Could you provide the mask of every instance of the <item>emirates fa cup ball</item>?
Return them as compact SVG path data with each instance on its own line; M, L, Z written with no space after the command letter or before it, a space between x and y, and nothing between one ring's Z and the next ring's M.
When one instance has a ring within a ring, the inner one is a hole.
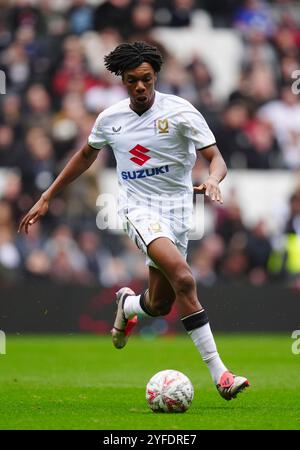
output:
M155 412L165 412L169 413L176 412L185 412L190 406L192 402L194 394L193 385L187 376L176 370L164 370L155 374L149 381L146 388L146 399L150 408Z

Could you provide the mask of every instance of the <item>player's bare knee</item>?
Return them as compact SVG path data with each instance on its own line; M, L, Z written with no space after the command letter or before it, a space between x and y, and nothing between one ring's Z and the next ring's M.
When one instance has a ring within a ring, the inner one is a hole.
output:
M179 294L181 295L183 294L188 295L195 291L196 287L195 279L194 278L190 270L188 268L177 272L175 275L174 280L174 288L177 295Z

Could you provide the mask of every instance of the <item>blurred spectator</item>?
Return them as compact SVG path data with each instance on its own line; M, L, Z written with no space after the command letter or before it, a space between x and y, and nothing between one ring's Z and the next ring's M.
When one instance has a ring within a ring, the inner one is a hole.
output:
M31 0L15 0L14 5L10 8L9 15L9 20L12 31L15 32L22 26L29 26L34 28L36 32L41 33L45 30L44 25L43 17L39 8L35 6L33 6Z
M9 202L5 200L1 199L3 200L0 200L0 227L11 229L15 228L14 227L13 213L12 208Z
M130 36L136 40L140 40L144 39L153 27L154 25L154 10L151 5L142 3L138 3L133 6L131 13L131 19Z
M247 105L244 101L235 101L228 104L223 113L222 119L217 127L214 131L217 143L219 143L223 156L229 168L246 167L247 162L246 157L246 152L248 152L250 147L250 142L245 132L243 131L249 119L249 113Z
M276 74L272 73L271 69L267 64L256 63L243 68L240 75L240 83L238 89L231 94L231 99L237 99L244 100L253 112L266 102L274 99L277 95L277 91Z
M32 76L32 69L29 57L26 51L22 45L14 40L7 48L3 53L2 60L3 65L6 76L6 81L9 89L13 92L20 92L24 90L28 85Z
M1 101L2 99L1 106L1 112L2 122L12 127L16 134L20 138L22 137L23 127L22 122L21 98L15 94L7 94L1 97Z
M159 85L159 89L164 92L171 94L178 95L192 102L197 96L197 92L194 86L193 86L191 74L188 73L175 57L169 57L166 66L162 69L162 73L160 77Z
M69 282L78 280L80 282L84 281L88 274L86 268L86 263L85 258L74 239L71 229L65 225L61 225L55 229L50 239L47 240L44 248L50 259L51 265L50 273L52 277L63 282Z
M247 280L248 262L248 258L245 250L235 249L228 249L223 260L220 272L220 277L223 282L237 283L245 283Z
M269 259L268 266L271 273L275 276L283 277L287 275L291 278L298 277L300 274L300 190L298 189L290 196L290 212L286 224L283 236L277 236L273 241L273 250Z
M19 170L17 171L13 170L9 170L6 174L5 179L5 184L4 188L2 192L2 201L7 202L10 206L13 219L13 228L15 228L22 215L23 211L22 205L23 197L22 189L22 185L21 174Z
M115 84L111 86L105 85L100 85L89 88L86 92L84 97L84 101L88 111L98 114L103 111L103 110L124 99L127 95L122 85Z
M297 1L293 0L273 0L272 3L272 13L276 23L279 24L279 23L288 25L290 27L297 28L297 23L299 26L300 20L300 13Z
M12 230L8 227L0 225L0 275L2 275L9 271L18 269L20 264L20 256L14 241L14 236Z
M122 39L118 30L113 28L106 28L102 31L97 33L95 32L84 33L81 37L80 41L85 54L88 66L92 74L97 77L101 76L100 77L105 80L109 80L110 84L119 82L118 78L114 77L110 72L106 70L103 61L105 55L109 53L120 43ZM94 57L97 55L97 58Z
M250 269L249 277L252 284L259 285L265 282L267 278L267 267L272 248L266 225L263 221L259 221L249 232L247 238L246 250L247 252L249 264L249 271Z
M269 122L273 128L275 134L283 153L283 162L286 167L295 169L300 167L300 154L299 150L300 142L300 104L298 96L293 94L290 84L281 88L281 98L267 103L258 111L258 115L265 121Z
M26 146L26 151L27 153L23 163L23 180L25 192L38 192L40 193L47 189L54 180L55 167L53 146L51 140L46 135L42 129L37 127L38 128L31 128L27 133L25 138Z
M289 85L291 81L291 74L297 70L299 69L299 60L297 57L289 56L285 56L281 59L280 64L280 75L279 77L280 81L280 85Z
M64 1L63 6L65 3L66 7L64 8L60 7L60 8L56 7L56 2L49 0L39 0L39 5L43 18L48 36L48 40L51 37L58 37L63 35L67 32L68 26L67 19L67 15L66 17L67 12L68 2L66 4Z
M8 125L0 125L0 167L13 167L18 165L20 161L22 149L19 143L15 141L14 133L13 129Z
M229 245L231 242L237 235L246 237L247 231L242 219L241 210L233 194L232 193L231 201L226 207L226 209L222 210L222 214L217 218L216 227L216 231L224 240L225 244Z
M5 49L6 49L9 44L10 44L12 37L11 31L8 27L3 18L1 18L0 21L0 53Z
M86 3L86 0L72 0L71 6L67 13L69 21L69 25L71 33L77 34L81 34L93 28L93 9L90 5Z
M190 252L191 252L190 263L193 274L195 277L196 281L205 286L211 286L217 282L217 271L219 267L220 262L225 250L224 242L221 236L217 234L211 234L206 236L202 239L201 243L198 249L194 250L191 245Z
M242 64L244 68L252 68L253 66L264 67L268 66L271 72L278 72L278 57L275 50L269 41L266 35L260 30L255 28L251 28L248 33L244 40L244 50L243 55Z
M133 242L125 237L123 237L122 242L122 248L119 254L120 260L124 265L127 280L128 279L136 279L146 281L148 278L148 270L143 255Z
M192 15L194 8L194 0L174 0L172 1L171 12L171 17L170 24L168 24L172 27L187 27L191 25L191 21Z
M26 234L20 234L18 237L16 242L18 249L23 261L25 261L28 255L35 251L42 250L45 242L45 238L43 234L42 225L40 222L36 222L31 228L30 233Z
M38 84L32 84L27 91L25 96L26 102L25 107L26 115L23 122L26 128L29 129L32 127L39 127L43 129L46 133L50 134L51 131L52 119L51 102L50 97L46 90L42 85Z
M240 8L239 7L235 13L234 20L234 26L240 30L246 37L250 30L254 28L258 30L267 36L272 36L274 29L274 25L268 4L265 0L245 0Z
M276 32L273 37L273 41L278 52L280 56L297 56L300 46L300 30L299 32L300 17L299 8L293 3L289 2L285 5L281 5L286 8L291 7L290 11L287 9L280 11L277 20L277 28ZM274 12L274 16L276 13L276 6ZM277 13L278 11L278 5L277 6Z
M297 190L291 195L290 200L290 215L288 219L286 224L285 231L287 233L295 233L299 235L300 237L300 190Z
M299 50L298 49L298 38L296 38L295 33L290 28L286 27L280 27L276 32L274 36L274 43L278 53L281 57L286 56L297 56Z
M190 261L191 269L195 279L197 283L199 283L204 286L211 286L215 284L217 280L217 275L214 269L213 262L211 259L206 260L207 254L200 248L198 252L194 254Z
M210 87L212 83L212 75L204 61L199 57L201 56L195 56L190 64L187 69L191 70L196 88L200 90L201 89L205 89Z
M80 46L78 39L74 37L70 37L65 43L65 50L63 60L61 65L56 72L53 78L53 90L55 95L63 95L67 93L73 92L81 94L85 92L90 87L96 84L96 80L89 72L86 64L84 55Z
M230 27L232 23L234 14L238 7L240 7L244 2L244 0L201 0L201 7L210 12L212 15L214 27Z
M130 19L131 13L131 6L132 2L129 0L108 0L97 6L94 12L94 29L99 32L107 28L116 28L119 32L123 38L127 38L130 33L130 27L131 23Z
M247 149L245 154L247 162L247 168L254 169L274 169L282 167L282 155L281 150L275 137L274 138L272 127L267 123L256 118L253 120L248 122L245 128L245 132L249 140L250 145Z
M15 275L20 265L21 260L20 255L17 248L15 243L14 232L15 227L12 207L7 200L0 200L0 277L5 276L10 277Z
M24 264L26 277L30 279L30 278L39 279L49 279L49 274L51 269L51 265L48 256L45 251L39 249L35 249L29 252Z
M78 126L85 116L86 112L80 95L76 93L65 94L63 98L61 109L53 117L53 121L52 136L54 141L56 158L59 161L66 156L69 151L74 149L78 135Z
M80 233L78 239L79 249L81 250L84 256L86 266L91 276L91 280L95 283L101 283L104 281L103 285L106 285L105 279L107 278L107 268L111 261L111 256L107 249L105 249L100 239L100 234L94 231L84 231Z
M272 74L271 68L266 65L254 65L249 75L249 80L248 78L249 86L249 95L254 103L256 107L272 99L276 96L276 80L273 73Z

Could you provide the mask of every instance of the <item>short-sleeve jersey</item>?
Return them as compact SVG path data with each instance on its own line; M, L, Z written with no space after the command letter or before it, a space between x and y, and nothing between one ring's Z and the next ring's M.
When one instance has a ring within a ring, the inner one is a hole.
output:
M119 102L100 113L96 121L88 140L89 145L100 150L105 144L109 144L113 151L117 162L117 170L119 183L125 192L129 193L133 197L160 195L183 195L193 192L191 172L196 160L196 150L201 150L215 143L215 138L202 115L187 101L177 96L161 93L156 91L154 104L140 116L129 107L130 102L128 98Z

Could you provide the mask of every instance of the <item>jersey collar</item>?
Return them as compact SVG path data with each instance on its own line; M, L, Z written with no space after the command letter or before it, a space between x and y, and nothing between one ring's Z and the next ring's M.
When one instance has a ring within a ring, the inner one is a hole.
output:
M158 101L159 93L159 92L155 90L155 96L154 101L151 107L144 112L140 115L136 112L130 107L130 97L128 100L128 108L135 116L140 117L145 117L145 115L147 115L155 109Z

